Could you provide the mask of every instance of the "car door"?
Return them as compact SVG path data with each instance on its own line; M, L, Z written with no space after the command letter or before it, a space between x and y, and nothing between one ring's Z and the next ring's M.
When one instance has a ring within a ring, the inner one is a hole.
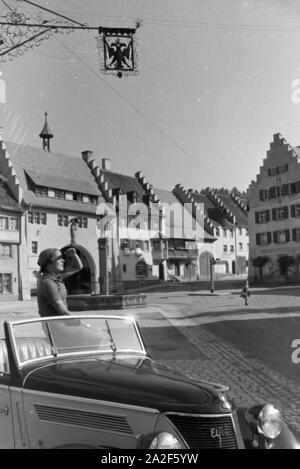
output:
M10 381L10 376L0 372L0 449L5 449L14 448L14 442L13 423L11 403L9 383Z

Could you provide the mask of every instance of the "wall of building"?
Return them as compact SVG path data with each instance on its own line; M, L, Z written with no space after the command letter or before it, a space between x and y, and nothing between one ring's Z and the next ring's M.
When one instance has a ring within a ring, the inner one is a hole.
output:
M271 282L286 281L285 276L281 275L278 262L278 257L287 255L294 257L296 262L294 266L289 269L288 274L290 280L297 280L300 276L300 267L299 263L300 255L300 242L293 240L293 230L300 227L300 217L292 217L292 206L300 203L300 185L298 193L282 195L281 190L274 198L268 197L261 201L262 196L260 191L264 191L264 197L271 187L279 187L286 186L291 187L291 184L300 181L300 159L292 148L280 134L276 134L261 168L256 180L249 186L249 197L250 205L249 220L250 254L249 272L251 281L258 281L262 280ZM268 258L268 262L263 269L263 279L261 279L259 269L252 266L252 260L260 256ZM281 210L286 207L287 218L276 220L273 219L273 211L279 209ZM278 236L274 237L274 233L288 231L289 235L286 242L278 242ZM267 212L270 214L265 216L265 221L258 223L256 213ZM289 170L280 172L276 168L283 170L286 164ZM262 242L257 240L257 234L262 238ZM276 170L279 174L273 174ZM264 243L261 245L257 243Z
M4 212L0 212L0 217L4 218L8 220L11 218L18 219L17 225L15 230L4 229L0 229L0 301L15 300L19 300L19 290L20 286L19 281L19 255L20 233L20 221L19 214L10 213ZM2 251L1 245L4 247ZM4 248L6 253L4 256Z
M226 228L226 236L223 228L220 226L214 229L216 240L211 243L199 244L200 278L207 277L207 270L206 259L203 254L206 252L214 257L214 259L218 261L214 268L215 274L219 276L229 274L243 274L247 273L247 270L240 272L238 268L240 263L238 257L242 257L245 261L242 263L245 264L249 257L249 241L248 230L243 227L239 228L239 227ZM224 250L224 245L227 246L227 254ZM231 246L233 246L234 251L231 253ZM230 229L234 230L231 236ZM204 265L201 266L201 262L203 259ZM235 270L233 267L233 261L235 264ZM241 242L242 249L239 248Z
M18 261L18 245L14 244L11 244L11 257L4 257L0 256L0 301L15 300L19 300L19 284ZM9 277L11 279L9 282L10 285L8 289L3 289L4 275Z
M75 217L74 213L62 212L56 212L32 207L32 213L38 212L47 214L47 224L28 223L28 214L25 215L25 236L22 245L25 255L23 266L26 272L28 278L30 290L35 290L37 286L37 282L39 267L37 263L39 253L43 250L51 247L61 249L71 244L70 226L58 226L57 219L57 215L67 215L71 218ZM91 269L92 278L91 279L91 290L96 293L99 289L99 256L98 243L96 231L96 217L92 217L86 214L81 215L88 218L88 228L78 228L76 243L74 247L79 250L82 255L86 257ZM37 243L37 253L32 252L32 243Z

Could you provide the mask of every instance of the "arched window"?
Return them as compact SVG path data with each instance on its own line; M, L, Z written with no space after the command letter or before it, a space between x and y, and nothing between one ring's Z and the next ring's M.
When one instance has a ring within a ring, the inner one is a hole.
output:
M143 278L148 277L148 267L147 263L143 260L139 260L136 265L136 277L139 278Z

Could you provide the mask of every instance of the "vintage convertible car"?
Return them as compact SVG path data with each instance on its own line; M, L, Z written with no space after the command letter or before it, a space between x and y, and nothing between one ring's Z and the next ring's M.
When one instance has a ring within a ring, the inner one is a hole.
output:
M4 323L5 339L0 340L0 448L62 448L147 449L256 448L298 448L299 444L277 409L270 404L255 406L248 409L235 407L226 394L228 388L218 384L194 380L164 367L157 366L148 353L140 330L136 322L131 318L111 316L80 315L55 318L41 318Z

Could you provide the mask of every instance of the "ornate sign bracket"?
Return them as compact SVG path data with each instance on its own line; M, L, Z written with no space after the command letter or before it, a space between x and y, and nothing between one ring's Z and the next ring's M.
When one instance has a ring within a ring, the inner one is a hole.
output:
M99 34L96 38L99 54L100 69L101 73L114 75L120 78L124 76L135 75L138 73L137 63L138 61L137 46L137 41L135 37L136 30L142 25L142 21L136 20L136 28L127 28L95 27L80 23L67 17L39 5L29 0L19 0L19 3L26 3L41 10L51 13L52 18L48 20L43 19L40 14L33 19L17 8L10 7L7 1L1 0L8 9L8 13L0 18L0 63L15 59L17 57L22 55L29 49L39 46L43 40L48 39L56 33L69 33L79 29L82 30L97 30Z

